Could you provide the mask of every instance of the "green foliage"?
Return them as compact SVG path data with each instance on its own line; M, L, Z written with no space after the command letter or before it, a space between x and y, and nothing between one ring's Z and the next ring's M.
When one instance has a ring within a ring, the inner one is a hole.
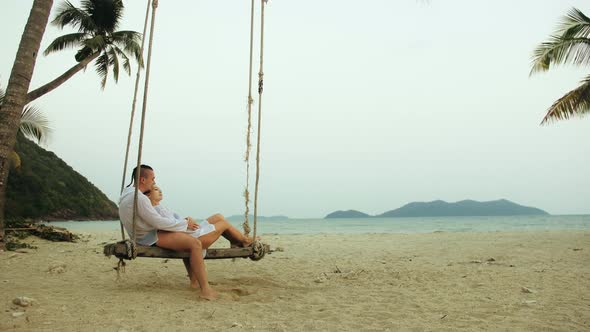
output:
M112 220L117 219L117 207L102 192L53 153L42 149L19 133L15 149L21 158L21 167L11 172L8 179L6 195L6 206L5 211L7 223L11 220L25 219L42 220Z
M124 6L122 0L83 0L79 9L66 0L58 7L56 16L52 22L52 24L62 29L67 26L74 27L78 32L64 35L57 38L50 44L44 52L44 56L70 48L78 48L74 59L79 62L99 52L100 56L95 60L95 68L101 79L101 88L105 87L109 71L111 67L114 80L118 82L119 70L119 57L123 58L123 67L127 74L131 73L130 61L128 55L133 56L141 67L142 63L141 46L141 34L134 31L116 31L122 18Z
M21 116L19 130L26 137L38 143L46 143L52 131L49 125L47 117L43 114L41 110L33 105L28 105L23 108ZM0 106L3 104L5 96L5 90L0 87Z
M563 19L556 31L554 35L550 36L549 40L539 45L534 51L532 64L531 75L538 72L543 72L548 70L553 66L567 64L584 67L590 65L590 19L584 13L574 7ZM567 119L574 116L582 116L586 114L590 111L590 77L587 77L579 87L569 92L555 102L549 109L542 123L546 123L552 120L560 120Z

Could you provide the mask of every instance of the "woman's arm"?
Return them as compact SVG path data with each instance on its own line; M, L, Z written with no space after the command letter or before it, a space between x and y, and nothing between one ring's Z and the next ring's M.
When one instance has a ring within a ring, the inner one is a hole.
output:
M172 218L160 215L156 210L151 204L148 198L144 196L138 196L138 213L141 218L147 223L151 226L159 230L182 232L189 230L189 225L187 221L183 219Z

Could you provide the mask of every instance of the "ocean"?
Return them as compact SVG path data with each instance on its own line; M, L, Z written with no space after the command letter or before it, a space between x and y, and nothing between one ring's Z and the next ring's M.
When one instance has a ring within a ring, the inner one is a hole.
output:
M539 216L463 217L430 217L398 218L362 218L340 219L304 219L266 220L257 222L257 234L351 234L374 233L394 233L407 234L441 232L503 232L526 231L567 230L590 230L590 215L545 215ZM120 231L119 220L113 221L79 221L51 222L50 225L66 228L74 232L95 232ZM241 224L237 222L232 223L241 230ZM249 221L252 228L253 222Z

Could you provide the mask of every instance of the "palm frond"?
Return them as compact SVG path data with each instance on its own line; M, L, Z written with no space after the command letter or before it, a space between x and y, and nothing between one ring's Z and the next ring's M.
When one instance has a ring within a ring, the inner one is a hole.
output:
M36 106L25 106L21 115L19 130L24 136L40 144L45 144L48 140L51 134L52 130L46 117ZM0 87L0 106L3 104L5 96L5 90Z
M113 77L115 81L115 83L118 83L119 73L119 61L117 53L113 48L114 47L110 47L108 51L109 57L109 65L112 66L113 70Z
M123 10L124 8L122 0L112 0L108 1L100 0L84 0L82 3L82 7L93 19L97 27L97 31L101 31L111 33L115 31L118 27L123 14Z
M140 33L133 31L119 31L112 34L111 36L113 43L122 48L128 54L133 55L137 62L143 67L143 58L141 52L141 40L142 36Z
M45 115L37 108L34 106L26 106L23 110L21 117L19 130L24 136L37 142L38 143L42 144L46 143L49 138L51 134L52 130L49 126L49 122Z
M95 35L94 37L87 39L83 42L84 46L91 48L94 52L106 49L108 44L107 39L104 35Z
M71 25L76 28L81 32L88 32L96 30L96 26L92 18L88 13L81 9L77 8L68 1L64 1L57 10L57 15L51 23L63 29L67 25Z
M25 106L21 115L19 130L24 136L40 144L45 144L49 139L53 129L49 126L49 122L47 118L40 109L34 106ZM0 87L0 106L3 104L5 96L5 90Z
M533 54L532 67L530 75L540 72L549 70L551 65L574 64L574 65L583 66L590 65L590 39L586 38L565 38L557 36L552 36L548 42L544 42L534 50Z
M115 45L110 46L116 51L118 55L122 57L123 61L123 67L125 71L126 71L128 75L131 75L131 69L130 60L128 56L118 47Z
M101 78L101 88L104 89L106 85L107 78L109 67L109 63L110 61L109 56L107 52L102 52L100 56L96 59L95 64L96 70L98 74Z
M88 35L84 33L71 33L73 34L68 34L58 37L54 40L52 42L46 49L43 54L46 56L52 53L60 51L69 48L73 47L78 46L83 43L83 39Z
M559 34L565 38L588 38L590 35L590 19L581 11L576 8L572 8L566 16L562 20L557 30L557 34Z
M549 109L542 121L541 124L546 124L552 121L568 119L575 116L583 116L590 112L590 75L581 82L582 84L577 88L569 92L555 102Z
M123 31L118 31L114 32L110 35L113 41L114 42L122 44L120 45L135 44L140 44L140 43L142 39L142 34L138 32L134 31L126 30L121 30Z

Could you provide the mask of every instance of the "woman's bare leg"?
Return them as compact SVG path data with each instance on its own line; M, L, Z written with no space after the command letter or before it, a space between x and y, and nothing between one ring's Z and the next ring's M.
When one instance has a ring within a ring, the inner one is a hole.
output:
M209 223L214 225L216 229L216 232L220 233L225 238L230 241L231 244L236 245L243 247L249 246L253 242L253 238L246 236L225 219L222 214L216 214L206 219ZM201 241L208 241L205 237L211 233L205 235L200 237ZM215 240L220 236L218 234Z
M158 234L159 239L157 245L160 247L177 251L188 251L190 255L189 263L191 272L190 277L194 276L198 283L201 289L201 297L208 300L214 300L218 298L218 294L209 286L206 269L202 255L202 245L200 241L186 233L174 232L167 232L159 231Z
M201 242L202 246L203 249L207 249L221 236L221 232L217 230L218 225L215 225L216 230L207 234L203 235L198 238Z

